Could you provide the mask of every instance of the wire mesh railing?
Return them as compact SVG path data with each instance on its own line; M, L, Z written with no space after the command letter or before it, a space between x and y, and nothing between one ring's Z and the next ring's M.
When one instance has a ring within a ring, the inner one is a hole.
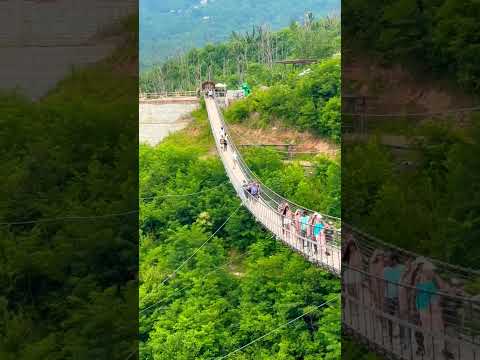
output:
M347 224L342 223L344 239L342 252L343 322L346 331L366 343L376 352L390 358L407 359L480 359L480 296L467 290L468 283L480 279L480 271L469 269L426 258L417 254L384 242Z

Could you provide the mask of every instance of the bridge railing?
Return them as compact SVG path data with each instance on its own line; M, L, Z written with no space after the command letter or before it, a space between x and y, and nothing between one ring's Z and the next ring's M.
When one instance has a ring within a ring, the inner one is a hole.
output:
M190 97L194 97L198 96L198 92L196 91L175 91L173 92L157 92L145 93L141 92L140 95L140 99L158 99L173 98Z
M447 359L472 360L480 358L480 301L464 295L457 289L452 289L448 292L420 288L420 282L392 282L363 270L342 263L342 298L344 331L368 345L372 351L385 355L389 358L404 359Z
M342 261L343 308L343 322L345 330L365 343L374 351L390 358L405 359L473 359L480 359L480 295L466 291L468 284L480 279L480 271L465 268L426 258L384 242L343 222L343 233L344 237ZM387 280L392 271L397 272L397 281Z
M324 227L323 232L313 224L309 224L302 229L299 213L305 211L311 216L316 213L284 198L263 184L256 174L251 171L233 142L229 141L230 150L224 151L220 143L220 129L223 125L224 133L228 135L228 128L217 103L212 101L219 124L215 124L214 116L210 113L210 120L218 151L231 182L242 201L254 216L261 223L279 239L312 262L324 267L336 274L340 274L340 241L341 235L338 227L339 219L322 214ZM255 197L250 195L243 186L250 182L257 182L260 186L260 193ZM280 213L280 209L285 205L289 206L293 215L286 217ZM237 153L237 161L233 160L232 154Z

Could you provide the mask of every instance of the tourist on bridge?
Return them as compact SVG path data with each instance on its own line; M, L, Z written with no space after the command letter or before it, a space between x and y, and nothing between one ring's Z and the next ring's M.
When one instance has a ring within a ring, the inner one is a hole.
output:
M246 187L246 189L251 198L258 199L260 192L260 187L258 183L253 181L249 183L248 183Z
M405 270L405 266L400 263L399 256L396 254L388 251L385 255L385 265L383 273L383 278L385 281L385 288L384 292L385 296L384 311L388 314L398 317L399 315L399 290L398 286ZM402 340L404 337L404 328L400 326L399 334L393 334L394 326L392 322L388 320L388 330L389 338L392 339L399 336Z
M444 333L444 324L442 310L440 300L439 291L449 291L449 285L435 273L435 266L424 258L420 257L415 260L417 267L416 275L414 280L415 292L415 305L419 315L421 327L426 330L419 342L424 344L417 349L417 354L429 358L432 354L432 345L438 350L441 345L435 343L435 338L429 334L432 332ZM449 354L444 343L444 355Z
M211 89L209 89L207 93L207 96L213 98L214 96L214 91Z
M285 237L286 234L289 238L290 237L291 229L292 217L292 213L288 204L289 203L283 202L285 203L280 204L278 209L282 219L282 232Z
M238 163L238 155L236 151L233 151L232 157L233 161L233 169L235 169Z
M342 263L342 267L343 273L342 279L347 291L347 294L351 296L358 300L361 287L362 279L362 275L360 271L364 270L363 269L363 260L362 255L353 235L348 233L345 245L343 246ZM358 315L358 309L357 312Z
M374 304L376 309L384 309L385 299L384 280L383 280L385 264L385 260L384 251L380 249L376 249L370 257L368 265L368 269L370 285L371 290ZM385 334L387 325L385 319L382 315L377 315L376 318L377 322L380 326L380 331L377 332L380 334Z
M227 138L225 136L221 136L220 141L220 143L224 152L228 151L227 150Z
M373 300L377 308L382 308L384 303L383 277L384 267L385 267L384 260L384 252L380 249L376 249L372 254L369 260L368 268L368 272L371 276L370 277L370 285L372 290Z
M297 209L293 215L294 219L293 226L294 224L296 238L298 247L303 246L303 241L301 241L301 226L300 221L302 214L300 209Z
M260 189L261 191L260 184L258 182L254 182L252 186L252 194L257 200L260 196Z
M326 232L327 225L324 221L322 215L315 213L313 217L312 225L313 225L313 232L312 236L314 241L315 241L315 249L317 246L316 244L319 244L319 251L322 252L323 250L326 256L330 256L330 252L329 254L326 241Z
M307 242L307 249L310 250L310 244L307 239L308 239L308 235L309 223L310 218L307 212L308 211L303 211L302 215L300 218L300 227L302 240L302 244L303 250L305 247L305 242Z
M408 257L405 262L405 269L401 278L398 291L399 307L399 319L406 322L413 324L417 323L415 306L414 303L413 279L416 269L413 262L413 258ZM402 348L405 352L408 346L411 346L412 336L412 329L407 326L404 331L404 336L400 338Z

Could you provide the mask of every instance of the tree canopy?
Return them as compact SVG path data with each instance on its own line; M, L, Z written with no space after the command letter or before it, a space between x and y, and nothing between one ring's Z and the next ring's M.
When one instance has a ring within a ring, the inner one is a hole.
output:
M315 310L315 306L339 295L340 283L332 275L317 268L284 246L263 230L244 209L234 212L240 204L218 158L208 155L212 142L204 108L195 112L195 124L183 131L172 135L154 148L144 145L140 151L141 212L140 223L141 242L140 247L140 334L142 359L208 359L225 355L306 312L312 312L242 351L234 358L243 359L315 359L319 358L334 359L340 357L340 308L338 302L328 307ZM338 163L321 157L317 161L315 174L309 178L298 164L285 165L276 151L263 149L253 149L244 154L247 162L266 184L289 198L320 210L335 214L340 208L338 193ZM166 283L161 283L206 240L206 245ZM319 187L331 187L331 193L313 191ZM231 219L213 236L215 232L231 214Z

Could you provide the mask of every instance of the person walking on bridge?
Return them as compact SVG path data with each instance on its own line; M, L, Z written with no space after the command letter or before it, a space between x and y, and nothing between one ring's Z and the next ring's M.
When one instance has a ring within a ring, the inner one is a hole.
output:
M259 187L258 183L254 182L252 182L247 186L248 191L252 198L257 199L258 199L259 195Z
M224 137L224 145L223 149L225 153L226 152L228 148L228 137L226 134Z
M288 203L284 202L279 205L278 210L279 213L281 217L282 231L283 236L284 236L290 232L290 209Z
M405 269L400 280L400 285L398 290L399 306L399 319L408 323L415 324L415 316L414 303L413 301L414 297L412 288L413 284L413 279L415 268L412 258L407 258L405 262ZM400 339L402 348L406 352L412 341L412 330L410 327L406 327L404 331L404 337Z
M385 301L384 298L385 294L384 289L383 277L385 265L385 260L384 251L381 249L375 249L370 257L368 265L368 272L370 276L370 285L375 305L375 307L379 309L383 309ZM380 330L375 333L379 336L382 337L386 329L386 325L384 317L381 315L376 316L377 321L374 326L380 326ZM383 338L379 340L383 342Z
M315 219L313 223L313 237L315 241L319 244L319 252L324 252L325 256L330 256L330 254L327 247L326 238L326 234L325 232L327 227L326 224L323 219L323 216L317 213L316 214Z
M310 247L310 243L308 240L308 232L309 222L310 218L307 212L308 211L303 211L302 215L300 219L300 227L302 239L302 248L305 249L305 243L307 243L307 251L309 251Z
M233 150L232 158L233 162L233 169L237 169L236 168L238 161L238 156L237 152Z
M295 235L297 244L297 248L300 249L301 243L303 246L303 242L301 240L301 225L300 227L301 210L299 209L297 209L294 214L293 217L294 220L293 223L295 231Z
M384 311L389 314L395 317L399 317L399 291L398 286L405 270L405 265L400 264L398 255L394 253L385 253L385 265L383 273L383 278L385 281L385 296ZM403 343L404 332L404 328L400 326L399 334L394 334L394 324L388 320L388 334L392 344L395 336L395 338L400 337Z
M439 344L435 344L435 339L431 332L444 332L443 312L440 303L440 298L439 291L449 290L449 285L438 276L435 272L435 266L424 258L421 257L415 260L418 265L417 271L417 275L415 279L415 286L416 290L415 303L420 319L421 327L424 331L422 341L424 345L417 350L417 355L423 355L427 358L431 357L434 350L440 348ZM448 353L446 350L444 343L444 352ZM434 349L431 348L433 344Z
M345 285L346 294L355 300L359 300L362 282L362 275L361 271L363 270L363 258L353 234L349 233L347 236L346 242L342 249L342 285ZM354 301L349 301L347 296L344 306L344 312L347 322L354 324L358 322L352 318L354 317L359 317L359 309L358 304Z
M222 136L220 138L220 143L224 152L228 151L227 150L227 141L226 137Z

